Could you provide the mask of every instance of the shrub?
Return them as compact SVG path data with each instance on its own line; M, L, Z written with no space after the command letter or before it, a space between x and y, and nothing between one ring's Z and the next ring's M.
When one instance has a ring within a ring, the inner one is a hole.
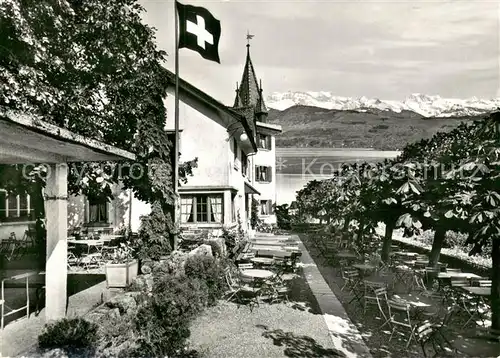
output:
M45 350L59 348L64 350L69 353L80 355L84 352L89 354L93 354L98 337L97 333L98 329L98 325L80 318L75 318L71 319L63 319L46 325L43 332L38 338L38 344L40 348Z
M289 230L291 227L291 216L289 212L289 207L286 203L282 205L276 206L275 211L277 222L278 228L285 230Z
M252 229L256 229L260 223L261 221L260 217L259 216L259 203L257 199L253 198L252 197L251 208L251 217L250 222L251 220L251 225Z
M206 284L208 291L208 305L214 305L217 301L223 295L225 287L224 273L224 269L218 261L211 256L197 255L188 257L185 264L185 272L187 277L200 280Z
M134 246L136 249L137 257L140 259L146 259L159 260L161 256L169 254L172 250L170 243L170 234L168 226L169 218L166 217L159 203L153 203L150 214L146 216L141 217L141 226L140 224L138 239L134 241Z
M222 257L222 250L223 250L220 246L218 242L211 240L206 240L204 243L210 246L211 246L211 248L213 256L217 258Z
M139 310L135 319L138 338L136 342L138 347L126 352L127 356L154 357L179 357L185 355L185 350L190 333L189 328L190 320L206 306L208 298L207 287L201 280L182 275L178 276L165 276L156 281L150 298Z
M228 253L231 254L234 249L238 244L239 240L237 232L233 230L230 230L223 226L222 231L222 238L224 239Z

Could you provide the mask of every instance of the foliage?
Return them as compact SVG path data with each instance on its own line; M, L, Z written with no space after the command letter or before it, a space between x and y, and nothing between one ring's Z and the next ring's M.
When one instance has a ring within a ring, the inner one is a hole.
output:
M363 244L363 236L371 233L379 221L385 224L385 233L382 250L382 260L388 261L393 231L399 227L404 228L407 236L429 229L433 229L432 246L429 265L433 266L437 264L442 247L448 245L472 245L471 256L485 249L490 251L493 264L492 279L493 283L492 296L493 326L500 329L500 297L496 288L500 285L500 189L500 112L490 115L482 120L461 124L451 131L437 134L430 138L406 146L398 158L380 163L360 163L345 165L328 180L309 182L307 186L297 193L297 206L301 216L307 215L324 220L341 229L349 238L356 234L358 246ZM450 229L461 234L453 236L446 235Z
M132 188L135 196L154 205L167 218L173 214L174 196L172 178L172 144L164 128L166 113L163 100L166 96L168 81L163 63L167 54L157 48L154 29L142 22L143 7L135 0L92 0L83 2L74 0L50 0L42 2L27 2L19 0L8 0L0 3L0 31L3 35L0 50L0 113L10 111L16 115L26 113L77 133L135 153L137 161L125 163L76 163L69 166L68 193L111 198L111 186L121 178L126 188ZM0 166L1 183L9 192L30 194L37 221L37 240L43 243L45 236L44 209L42 191L45 184L44 176L36 175L44 172L44 165L33 165L28 171L26 166ZM153 251L159 247L164 252L166 244L158 242L159 236L169 234L170 242L177 229L169 218L165 228L157 228L144 239L152 238ZM196 159L180 165L181 184L197 164ZM7 177L17 180L3 180Z
M111 256L111 260L110 263L113 264L123 264L128 263L133 260L135 259L134 252L135 252L134 248L130 246L130 243L126 242L128 243L120 243L120 245L115 249L114 250Z
M154 357L181 357L186 349L187 341L190 335L189 325L191 321L206 305L208 301L208 290L202 280L189 278L183 275L179 276L170 276L166 275L155 283L152 294L136 314L137 348L126 353L130 356L141 357L147 356Z
M238 244L240 240L240 238L237 231L235 230L231 230L226 227L222 227L222 233L221 237L224 239L229 256Z
M259 224L261 221L260 217L259 216L259 204L258 200L252 197L251 208L251 214L250 221L252 229L256 229Z
M159 260L161 256L169 254L172 250L169 238L170 233L169 228L173 225L170 216L166 216L164 212L160 206L159 202L155 202L151 208L151 213L147 216L141 218L141 224L139 229L138 238L134 243L137 250L138 257L141 259L148 259Z
M207 285L208 291L208 301L209 305L216 305L217 300L221 298L226 288L224 273L224 268L218 260L211 256L201 255L195 255L187 258L184 268L186 276L192 278L202 280Z
M44 330L38 337L38 344L40 348L45 350L58 348L63 349L69 354L73 354L85 352L88 354L92 353L98 338L97 332L98 330L98 325L85 320L81 318L76 318L68 319L64 318L64 319L45 325Z
M284 205L280 205L276 206L275 211L277 222L278 228L285 230L287 230L291 229L291 216L289 212L289 209L288 204L282 204Z
M221 258L223 255L223 249L220 244L220 243L214 240L204 240L203 242L211 247L212 253L215 258Z

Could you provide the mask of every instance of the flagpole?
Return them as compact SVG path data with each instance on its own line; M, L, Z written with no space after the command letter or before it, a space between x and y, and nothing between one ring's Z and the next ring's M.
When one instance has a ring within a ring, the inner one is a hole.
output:
M177 250L180 225L179 218L179 190L178 186L179 180L179 46L178 48L179 40L179 28L177 9L177 1L174 0L174 13L175 35L175 96L174 123L175 128L174 151L175 151L174 155L175 160L173 177L174 179L174 192L175 196L174 213L175 234L174 235L174 245L173 250Z

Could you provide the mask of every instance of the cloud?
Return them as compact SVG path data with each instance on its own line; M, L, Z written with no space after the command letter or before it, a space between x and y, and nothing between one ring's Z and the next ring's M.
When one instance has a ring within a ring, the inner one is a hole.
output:
M401 99L414 92L428 93L459 97L490 97L495 95L500 85L499 66L499 6L496 1L400 1L359 0L355 1L233 0L228 2L199 0L196 5L207 7L221 21L222 31L220 46L221 65L205 61L195 52L181 50L181 76L226 103L232 103L235 83L240 80L246 53L246 34L248 29L256 37L252 40L251 53L257 76L263 79L265 93L273 91L301 90L328 91L347 96L371 96L389 99ZM147 10L146 21L158 28L157 38L160 46L170 54L167 67L173 70L173 7L171 3L143 0Z

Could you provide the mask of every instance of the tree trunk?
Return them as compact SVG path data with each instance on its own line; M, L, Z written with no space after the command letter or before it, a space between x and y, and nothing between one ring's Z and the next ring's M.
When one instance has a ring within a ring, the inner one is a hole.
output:
M386 225L385 235L383 240L383 244L381 258L383 262L387 263L389 262L391 246L392 242L392 237L395 226L395 221L390 221L385 223Z
M437 228L434 235L432 247L429 258L429 267L435 267L435 269L438 265L440 254L445 238L446 230L442 228Z
M348 231L350 222L351 221L350 217L346 217L344 220L344 224L342 230L342 236L344 240L350 240Z
M500 330L500 238L492 238L492 277L491 298L492 324L492 328L496 330Z
M364 220L362 217L359 222L359 226L357 234L357 242L359 247L363 247L363 238L364 224Z

